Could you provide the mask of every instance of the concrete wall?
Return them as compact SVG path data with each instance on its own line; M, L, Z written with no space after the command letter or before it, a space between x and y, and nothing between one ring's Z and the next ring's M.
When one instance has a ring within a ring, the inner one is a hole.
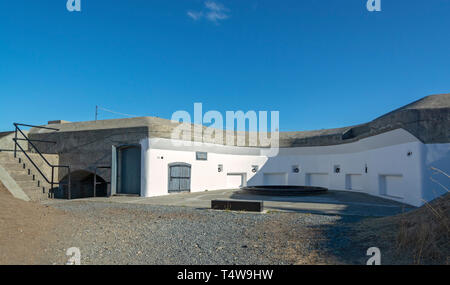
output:
M326 129L310 131L279 132L279 147L301 147L346 144L397 129L405 129L420 141L427 144L438 143L450 143L450 94L440 94L428 96L384 115L369 122L362 124L332 129ZM171 139L175 129L181 126L178 122L155 117L139 117L134 118L69 123L57 121L49 122L48 127L58 128L61 133L67 133L83 131L98 131L116 129L124 130L142 127L147 128L149 138L162 138ZM192 132L187 140L225 145L230 136L245 140L244 146L265 146L259 142L255 145L249 144L249 137L257 133L245 132L224 131L203 126L187 124ZM30 129L32 136L36 134L50 133L54 131L42 129ZM223 136L203 136L204 132L221 133Z
M284 181L289 185L302 185L321 186L336 190L344 190L361 192L394 200L417 206L423 205L423 200L428 201L438 196L439 192L433 193L430 182L427 178L430 166L435 165L450 174L450 144L435 144L425 145L405 130L399 129L346 144L331 146L281 148L278 156L269 158L262 155L259 148L233 147L201 143L186 144L181 147L166 139L150 139L141 141L143 166L142 177L142 196L154 196L167 194L168 180L168 164L175 162L191 163L191 192L228 188L229 180L227 173L245 173L248 185L274 184L268 181ZM208 151L208 161L196 160L195 151ZM254 174L251 169L255 164L260 169ZM224 170L218 173L217 169L219 164L223 165ZM300 167L300 173L294 173L293 167ZM340 169L339 173L334 172L336 167Z
M450 174L449 160L450 126L450 93L426 97L364 124L335 129L300 132L280 132L280 153L275 157L266 157L267 149L250 146L248 139L250 133L223 131L223 139L202 137L202 133L210 128L191 125L193 143L187 140L180 146L174 145L171 134L181 124L168 120L151 117L70 123L56 121L48 124L60 130L30 129L29 138L56 141L56 145L36 143L41 152L59 155L59 164L71 165L72 171L81 170L94 171L95 167L112 165L112 147L128 144L140 144L142 148L141 159L141 193L144 197L167 194L168 164L174 162L184 162L192 165L191 191L199 191L226 188L237 183L236 178L229 175L244 174L249 185L268 184L313 185L342 190L359 191L392 199L415 205L419 205L436 197L442 188L439 184L449 185L444 174L437 175L429 169L434 166ZM225 145L227 136L246 138L246 144L242 147L232 147ZM208 151L208 161L198 161L195 157L195 151ZM111 181L110 170L103 169L98 174L106 181ZM218 163L224 166L224 172L217 172ZM292 167L299 167L300 173L293 173ZM255 164L260 169L255 173L251 170ZM60 181L66 173L59 173ZM436 176L436 182L429 179ZM341 171L336 174L336 167Z
M137 144L144 138L148 137L148 127L133 127L123 129L119 128L92 130L80 130L52 132L33 133L29 136L34 139L49 140L56 141L56 144L52 144L36 143L39 150L44 153L55 154L59 154L59 163L62 165L69 165L72 171L83 170L94 172L96 166L111 166L112 145ZM110 169L100 169L97 174L106 181L110 181ZM62 171L59 177L60 181L67 173Z
M10 151L14 149L14 144L15 146L13 139L15 136L15 132L1 132L0 135L0 151ZM23 149L27 151L28 150L28 146L27 142L23 141L19 141L20 146L21 145ZM23 131L27 136L28 132L28 131L23 130ZM23 138L19 132L18 137L19 138Z
M196 155L195 151L182 151L162 149L154 149L150 147L143 155L146 162L146 166L141 173L143 178L141 195L149 197L168 194L168 166L170 163L181 162L187 163L191 165L191 192L210 190L227 189L229 181L228 174L235 173L246 173L247 178L251 178L256 174L251 171L251 165L264 165L267 161L267 157L256 155L242 155L218 153L208 152L208 161L202 161L196 160ZM223 164L223 172L218 172L218 164Z

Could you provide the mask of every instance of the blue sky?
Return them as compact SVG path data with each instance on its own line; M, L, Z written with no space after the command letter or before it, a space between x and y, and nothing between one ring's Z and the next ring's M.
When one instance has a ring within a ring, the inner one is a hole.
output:
M81 0L82 12L67 12L65 0L0 0L0 130L10 130L14 121L44 125L48 120L61 119L72 121L94 120L95 105L128 114L157 116L169 119L174 111L185 110L193 113L193 102L202 102L204 111L217 110L224 114L228 110L280 111L280 130L305 130L337 127L362 123L429 94L450 92L450 1L446 0L382 0L382 11L369 13L366 8L366 0L285 0L279 1L259 0L211 1L189 0ZM118 117L100 111L99 119Z

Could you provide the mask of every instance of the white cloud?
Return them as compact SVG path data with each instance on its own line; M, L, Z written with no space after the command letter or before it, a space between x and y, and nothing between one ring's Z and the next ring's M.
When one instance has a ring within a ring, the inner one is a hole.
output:
M218 2L212 1L208 1L204 2L204 9L201 11L188 11L187 14L189 17L196 21L197 20L204 18L208 20L217 24L218 24L219 21L229 18L229 9L227 8L222 4Z
M189 11L188 10L187 15L194 20L196 20L200 19L203 15L203 13L201 12Z
M207 19L213 22L218 22L220 20L224 20L228 18L229 16L227 14L214 11L212 11L208 13L207 12L206 17Z
M226 9L222 4L211 1L206 1L205 3L205 7L210 10L217 11L222 11Z

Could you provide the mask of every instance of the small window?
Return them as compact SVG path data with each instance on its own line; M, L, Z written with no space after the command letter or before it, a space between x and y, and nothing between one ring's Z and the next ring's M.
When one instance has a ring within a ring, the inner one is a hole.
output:
M202 160L206 161L207 159L207 152L196 152L196 160Z
M223 170L223 166L224 165L220 164L218 166L218 172L222 172Z
M258 171L258 165L252 165L252 172L255 173Z
M299 165L293 165L292 168L292 172L295 173L299 173L300 172L300 168Z

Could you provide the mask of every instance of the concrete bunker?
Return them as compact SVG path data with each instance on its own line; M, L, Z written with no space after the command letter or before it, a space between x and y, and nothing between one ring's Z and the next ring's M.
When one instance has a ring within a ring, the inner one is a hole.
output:
M146 197L159 196L174 192L214 190L244 187L243 179L250 186L268 186L280 188L285 194L286 186L319 187L345 191L357 191L417 206L444 193L434 193L434 181L424 178L433 175L432 169L441 169L448 174L450 147L449 125L450 93L426 97L361 125L321 130L293 132L279 132L278 152L276 156L269 155L267 147L259 141L255 146L247 140L252 132L224 130L220 139L203 136L214 129L203 125L202 131L195 131L195 125L191 123L191 135L174 138L173 133L182 123L154 117L146 117L69 123L60 121L49 122L46 128L36 127L30 129L29 136L36 144L40 152L57 156L59 160L53 164L66 165L73 169L92 170L101 167L107 167L111 170L100 170L101 176L112 183L108 195L125 194ZM245 138L245 144L236 146L237 138ZM225 140L231 137L234 141L231 145ZM78 196L90 196L81 191ZM192 166L180 165L179 161ZM431 128L437 124L442 128ZM58 177L64 176L58 171Z

